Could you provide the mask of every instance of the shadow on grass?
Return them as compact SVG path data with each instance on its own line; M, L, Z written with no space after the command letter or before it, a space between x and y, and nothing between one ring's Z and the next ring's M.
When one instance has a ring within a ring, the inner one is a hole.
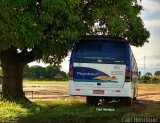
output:
M17 113L16 117L11 119L12 120L5 120L8 122L12 122L16 121L16 123L72 123L70 122L77 123L95 123L99 122L104 123L114 120L119 117L118 113L116 116L115 112L117 112L117 106L105 106L107 105L99 106L91 106L87 105L83 102L77 101L70 101L58 100L54 100L52 101L39 101L35 103L27 103L23 101L18 102L17 105L20 105L22 109L23 108L27 110L25 113L21 113L17 111L14 113ZM106 111L103 109L115 109L115 111Z
M156 117L160 116L155 114L160 114L160 108L158 104L144 104L138 101L134 102L133 106L129 107L127 107L119 106L118 102L106 103L100 106L94 106L86 105L85 102L75 101L54 100L52 101L38 101L35 103L27 103L22 101L16 104L27 110L25 113L15 112L18 116L13 119L11 119L12 123L99 123L118 123L122 122L124 117L138 117L136 116L144 117L144 116L148 117L152 116Z

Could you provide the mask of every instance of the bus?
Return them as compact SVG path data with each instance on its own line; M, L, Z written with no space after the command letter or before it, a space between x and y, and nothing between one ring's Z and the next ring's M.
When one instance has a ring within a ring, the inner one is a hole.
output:
M87 104L93 105L97 105L101 99L108 101L113 100L118 100L122 105L131 106L134 99L135 100L137 96L138 89L137 85L138 79L138 69L137 64L129 43L126 39L119 37L110 36L94 35L86 35L74 44L71 54L69 68L69 74L70 78L69 83L69 95L74 96L86 96L86 100Z

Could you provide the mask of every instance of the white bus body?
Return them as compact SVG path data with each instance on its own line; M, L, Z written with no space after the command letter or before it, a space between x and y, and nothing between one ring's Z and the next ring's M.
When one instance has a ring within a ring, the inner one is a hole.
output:
M85 36L85 37L81 39L78 43L75 43L74 48L73 46L70 62L70 73L69 90L69 94L73 96L86 96L87 98L87 103L90 104L97 104L99 99L119 99L123 105L130 105L132 104L132 100L136 98L138 89L137 90L138 71L137 64L129 44L128 41L127 41L122 38L113 37L107 36Z

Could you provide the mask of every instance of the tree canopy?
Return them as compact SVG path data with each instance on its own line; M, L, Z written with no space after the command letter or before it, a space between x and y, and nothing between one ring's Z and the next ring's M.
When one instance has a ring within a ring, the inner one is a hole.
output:
M1 10L0 13L0 59L3 72L4 83L3 84L3 93L4 97L9 96L21 97L24 96L22 85L23 73L23 68L26 64L35 60L42 60L47 63L50 63L55 65L59 65L63 58L67 56L74 42L81 38L81 36L88 34L94 35L99 34L116 36L120 36L128 39L131 44L135 46L142 46L146 42L147 42L150 35L144 26L143 22L140 16L140 13L143 8L139 3L138 0L0 0L0 6Z
M86 0L85 1L79 0L15 0L1 0L0 5L1 9L0 16L1 20L0 27L0 35L1 33L0 42L0 53L12 47L19 50L19 54L23 55L25 57L30 56L34 57L25 61L29 62L38 59L42 59L46 62L55 63L60 63L62 58L66 56L68 52L71 48L74 41L80 38L80 36L87 34L105 34L117 36L121 36L125 38L128 38L131 44L137 46L142 46L146 42L148 42L149 32L145 28L142 20L139 15L142 9L142 5L138 5L137 0Z
M148 72L147 71L146 76L152 76L152 73Z
M157 71L153 74L156 76L160 76L160 71Z

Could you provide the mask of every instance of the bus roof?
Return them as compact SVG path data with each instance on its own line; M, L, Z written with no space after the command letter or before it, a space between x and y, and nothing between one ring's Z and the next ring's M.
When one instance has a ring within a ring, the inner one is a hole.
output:
M116 36L104 35L87 35L83 36L80 40L112 40L117 41L115 40L122 41L127 41L127 40L121 37Z

